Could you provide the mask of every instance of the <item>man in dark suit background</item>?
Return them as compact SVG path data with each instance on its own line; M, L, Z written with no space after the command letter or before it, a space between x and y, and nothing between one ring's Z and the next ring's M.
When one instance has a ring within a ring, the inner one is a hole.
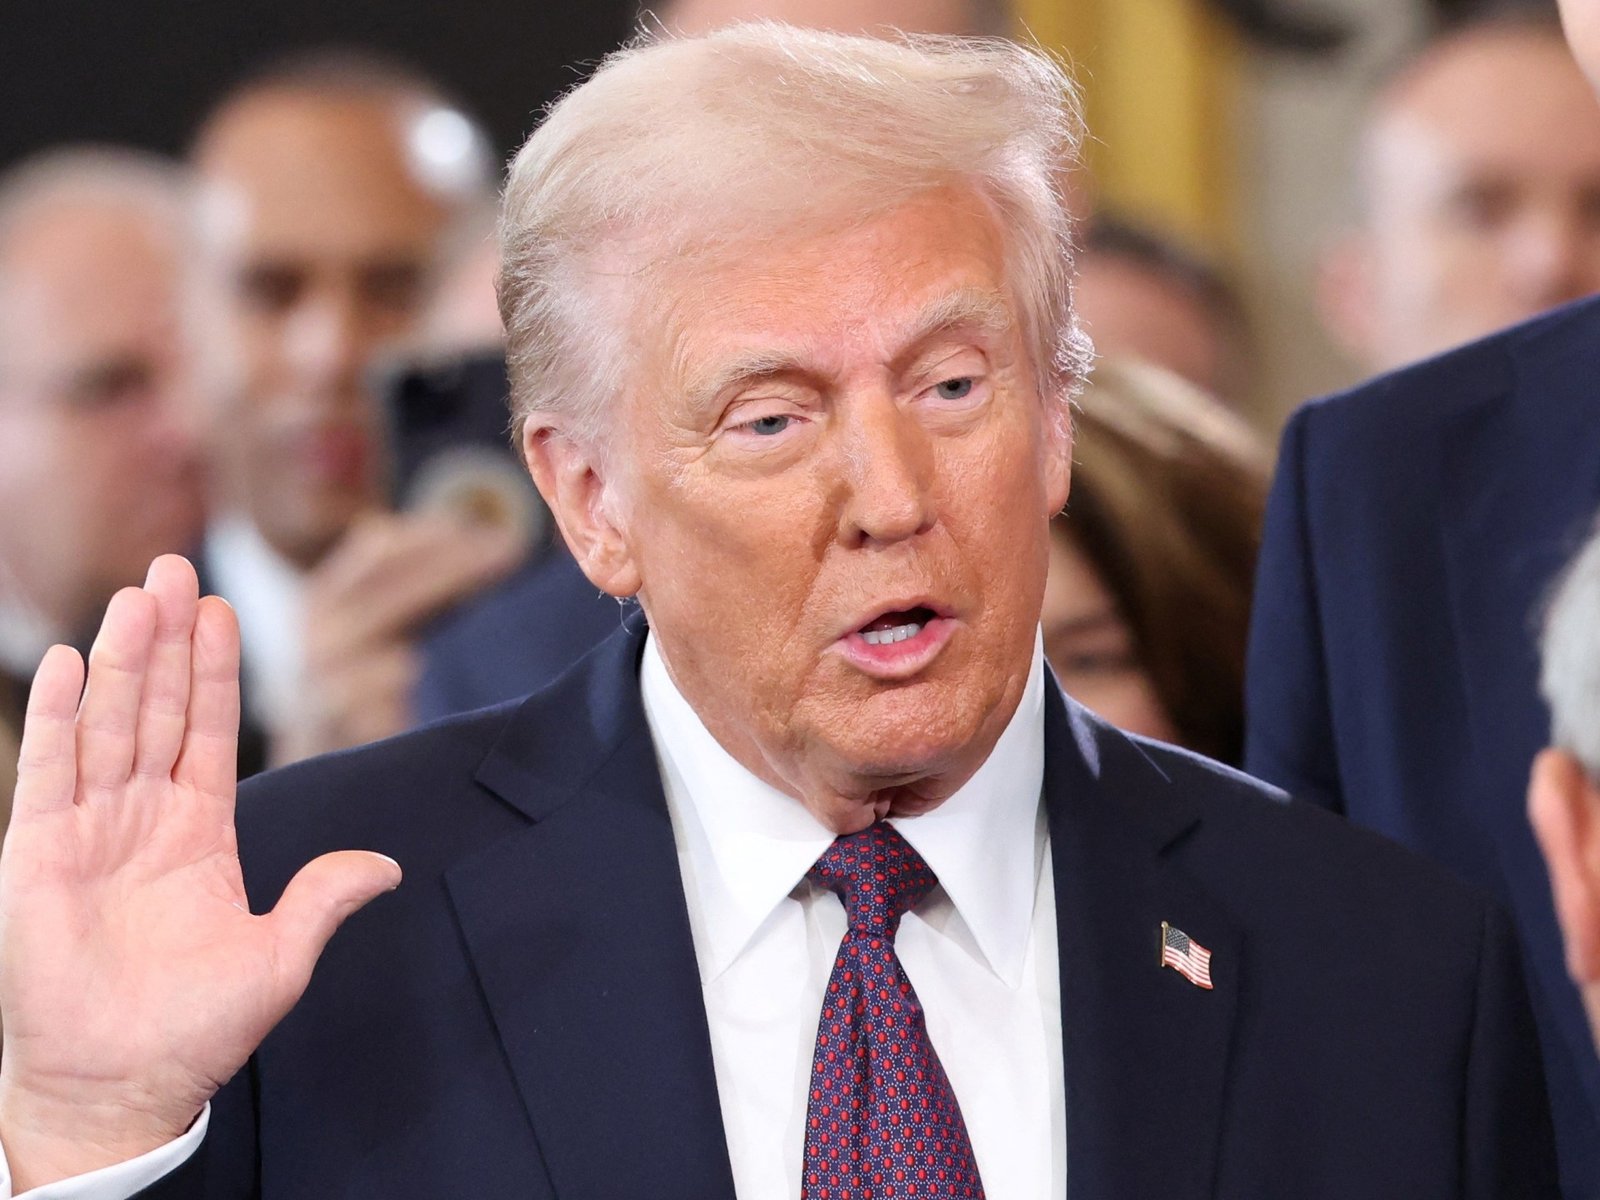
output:
M1117 733L1061 696L1044 668L1038 628L1052 517L1067 499L1071 400L1089 354L1069 302L1070 225L1058 171L1079 137L1070 84L1049 58L1008 42L899 43L755 25L622 50L556 107L514 163L505 203L503 293L516 421L529 464L584 575L612 596L637 596L642 615L544 693L363 749L260 777L232 807L238 636L229 612L173 557L113 602L87 672L67 648L51 651L33 691L14 832L0 864L0 1140L16 1191L54 1182L61 1197L153 1196L886 1197L1106 1197L1490 1197L1555 1194L1543 1087L1508 929L1489 903L1398 850L1213 763ZM397 885L330 944L341 920Z
M1544 591L1579 541L1600 498L1600 407L1593 384L1600 355L1600 302L1583 302L1299 411L1286 429L1259 568L1248 677L1248 770L1429 855L1510 904L1523 941L1554 1108L1566 1190L1572 1196L1600 1195L1600 1074L1577 993L1567 978L1550 892L1522 803L1529 764L1546 742L1549 718L1538 696L1534 632ZM1570 42L1592 81L1600 78L1600 4L1573 0L1563 7Z

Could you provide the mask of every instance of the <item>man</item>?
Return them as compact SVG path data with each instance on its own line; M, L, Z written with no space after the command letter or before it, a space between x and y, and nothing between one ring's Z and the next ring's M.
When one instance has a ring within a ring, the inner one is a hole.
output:
M443 248L451 245L458 223L472 221L489 187L486 150L472 124L424 81L381 62L325 56L290 64L249 81L219 104L199 133L192 156L203 193L197 299L207 348L219 481L218 512L206 534L203 565L208 584L236 606L243 631L246 711L264 745L255 758L281 762L395 733L411 724L421 628L430 617L506 574L522 553L515 537L438 514L397 516L391 512L385 417L372 390L374 369L417 335Z
M1600 342L1600 306L1589 300L1300 411L1286 428L1260 556L1247 678L1247 770L1423 852L1510 903L1527 957L1568 1196L1600 1195L1600 1076L1578 996L1567 978L1546 877L1522 804L1530 761L1546 742L1549 721L1536 693L1537 658L1532 631L1539 602L1600 501L1600 449L1591 365ZM1572 0L1564 8L1573 50L1592 78L1600 79L1600 35L1593 0Z
M35 686L14 830L0 866L0 1140L18 1190L110 1167L95 1183L153 1196L902 1197L1112 1197L1476 1197L1554 1194L1542 1086L1504 921L1438 871L1212 763L1118 733L1064 699L1045 671L1037 632L1052 518L1067 498L1070 401L1089 355L1069 304L1070 223L1057 184L1078 137L1068 82L1051 59L1009 42L895 43L760 24L621 50L555 108L515 161L505 198L503 296L519 441L579 565L608 594L636 597L645 616L533 698L260 779L232 823L233 620L174 557L112 603L75 722L82 667L70 649L53 649ZM401 880L407 880L315 958L340 919ZM271 915L250 917L235 844L256 901L287 886Z
M87 646L107 601L117 589L140 580L151 556L187 547L199 529L201 477L179 327L178 276L187 188L177 167L157 158L125 150L74 148L51 151L14 167L0 181L0 780L0 809L8 811L27 684L47 647L56 640Z
M1359 221L1357 230L1334 245L1325 257L1319 288L1325 325L1351 358L1368 372L1393 370L1600 290L1600 111L1550 12L1527 8L1478 17L1433 39L1378 92L1361 138L1357 166Z
M626 612L587 584L576 563L558 550L440 621L429 638L413 701L418 718L428 720L521 696L540 683L553 678L617 628ZM991 0L674 0L641 8L641 21L683 36L703 35L738 21L764 19L845 33L885 34L895 31L941 35L1005 34L1010 19L1005 5Z
M1529 776L1528 811L1549 871L1556 911L1565 939L1567 968L1581 995L1592 1031L1600 1045L1600 640L1600 620L1600 536L1592 535L1570 566L1552 602L1544 625L1540 690L1552 714L1551 745L1539 753Z
M1079 259L1074 301L1099 354L1111 357L1132 357L1163 367L1235 407L1247 401L1251 386L1247 321L1241 297L1218 269L1160 235L1101 213L1090 222Z

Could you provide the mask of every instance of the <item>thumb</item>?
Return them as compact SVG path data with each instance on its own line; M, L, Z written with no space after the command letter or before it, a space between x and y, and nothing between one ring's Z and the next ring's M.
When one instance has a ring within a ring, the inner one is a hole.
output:
M378 895L396 888L402 879L399 865L391 858L369 851L341 851L322 855L303 867L291 880L270 916L279 944L280 962L297 977L301 989L309 980L313 967L331 937L345 919Z

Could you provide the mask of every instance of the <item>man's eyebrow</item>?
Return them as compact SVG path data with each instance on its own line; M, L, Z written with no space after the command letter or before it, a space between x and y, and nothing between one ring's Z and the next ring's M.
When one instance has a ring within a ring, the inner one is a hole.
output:
M956 330L969 329L988 334L998 334L1010 328L1013 322L1009 308L997 294L977 287L965 287L954 290L929 303L906 323L906 333L897 339L902 348L892 363L897 370L904 369L932 338ZM714 370L686 376L684 393L696 407L739 385L788 374L804 374L809 368L801 357L788 351L753 349L718 364Z
M688 375L685 381L684 392L694 406L700 407L735 386L787 374L802 372L805 368L800 359L791 353L777 350L752 350L738 355L717 365L714 370Z
M969 329L988 334L1001 334L1011 327L1013 319L1009 309L998 294L976 287L965 287L946 294L928 305L909 322L901 344L911 350L946 332Z

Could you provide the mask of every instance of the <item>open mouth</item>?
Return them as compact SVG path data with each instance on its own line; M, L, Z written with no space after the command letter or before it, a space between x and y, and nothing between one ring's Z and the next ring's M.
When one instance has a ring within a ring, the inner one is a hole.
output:
M920 606L911 609L884 613L861 628L859 634L867 644L875 646L889 645L916 637L937 615L930 609Z

